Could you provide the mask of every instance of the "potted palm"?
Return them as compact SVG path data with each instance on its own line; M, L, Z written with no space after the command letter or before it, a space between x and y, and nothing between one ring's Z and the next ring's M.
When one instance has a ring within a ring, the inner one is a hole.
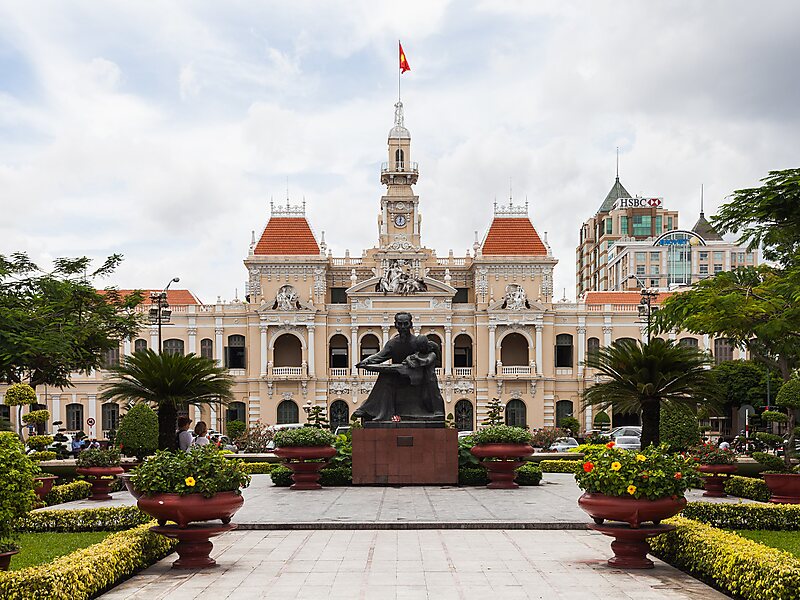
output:
M328 464L329 460L337 454L337 450L333 446L335 438L329 431L316 427L309 426L301 428L277 431L274 436L275 455L282 459L285 466L291 470L293 483L289 488L293 490L314 490L322 488L319 482L320 470Z
M92 488L90 500L99 501L104 501L112 499L109 493L110 486L113 480L124 471L120 466L120 454L118 449L114 448L107 449L88 449L81 452L76 459L77 474L84 476L91 482Z
M25 457L24 448L17 435L11 432L0 432L0 500L0 570L7 570L11 561L11 557L19 551L19 547L16 541L16 534L13 524L16 520L27 514L33 506L36 499L34 492L34 477L39 474L39 466Z
M486 488L495 489L514 489L520 486L514 481L515 470L524 463L523 458L534 453L531 445L532 435L528 430L505 425L490 425L481 429L472 436L475 445L469 450L475 457L481 460L481 464L486 468L489 480Z
M698 463L698 469L703 475L705 491L703 495L707 497L726 497L724 486L729 476L736 472L737 468L735 453L729 449L723 449L714 444L706 443L690 448L689 454L694 461Z
M770 503L800 504L800 466L792 468L792 461L795 445L795 436L797 427L796 414L800 406L800 379L791 379L783 384L776 397L776 404L786 410L786 417L789 433L787 442L784 448L784 463L782 468L774 468L779 465L774 465L773 470L761 473L771 493Z

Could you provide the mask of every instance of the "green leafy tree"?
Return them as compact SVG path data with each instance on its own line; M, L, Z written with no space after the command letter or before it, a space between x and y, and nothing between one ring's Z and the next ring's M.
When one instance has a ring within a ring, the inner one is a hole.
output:
M191 405L228 403L232 398L233 380L222 367L218 367L212 359L202 358L194 354L184 355L166 353L158 354L152 350L148 349L125 357L120 365L109 369L112 382L101 386L100 399L105 400L115 399L134 402L146 402L156 407L158 415L158 449L176 449L176 425L178 410Z
M503 406L498 398L494 398L487 403L487 417L481 422L485 426L493 426L502 425L504 422Z
M151 407L146 402L133 405L121 419L114 442L126 456L134 456L142 460L147 456L153 454L158 448L158 438L159 428L158 417Z
M320 428L329 428L329 424L325 410L322 406L315 405L310 408L308 412L308 424L313 427Z
M661 411L660 418L660 441L668 446L671 451L685 451L701 442L701 438L698 417L690 409L684 408L679 409L674 407L664 406Z
M787 411L789 436L784 455L784 458L787 468L791 465L791 461L795 446L795 439L797 432L797 414L800 409L800 379L791 379L782 386L776 398L776 404Z
M579 420L574 417L570 416L563 417L558 423L557 426L567 431L570 435L575 436L579 433L580 429L580 424Z
M226 422L227 432L230 438L235 441L244 436L244 435L247 430L247 425L245 422L238 420L234 420Z
M52 271L43 271L23 253L15 253L9 256L0 255L0 380L8 383L27 382L34 388L43 384L63 388L69 385L71 372L84 372L102 367L103 353L119 346L121 340L131 337L139 331L142 317L131 310L143 300L140 292L123 297L113 287L98 292L95 281L112 274L122 260L121 255L111 255L98 269L92 270L89 258L60 258L55 260Z
M607 409L611 408L622 413L642 413L642 447L660 443L660 413L662 405L695 408L698 403L713 402L716 398L716 386L708 368L709 356L695 348L682 346L671 340L653 338L646 344L632 340L623 340L588 355L585 363L588 368L595 369L603 380L586 389L583 394L584 404Z
M13 383L6 391L4 395L4 402L7 406L12 407L16 406L18 410L18 419L17 419L20 435L22 435L23 422L22 415L23 406L35 404L37 400L35 391L31 386L25 383Z
M721 403L726 406L738 407L749 404L757 407L766 405L767 395L767 369L764 364L750 360L735 360L733 361L725 361L712 368L712 373L719 387ZM780 375L772 375L773 396L781 384Z

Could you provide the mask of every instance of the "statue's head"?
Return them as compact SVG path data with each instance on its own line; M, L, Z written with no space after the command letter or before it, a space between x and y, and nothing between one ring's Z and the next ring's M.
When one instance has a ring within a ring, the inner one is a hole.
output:
M412 315L407 312L400 312L395 315L395 326L399 333L403 334L411 331L413 325L412 320Z

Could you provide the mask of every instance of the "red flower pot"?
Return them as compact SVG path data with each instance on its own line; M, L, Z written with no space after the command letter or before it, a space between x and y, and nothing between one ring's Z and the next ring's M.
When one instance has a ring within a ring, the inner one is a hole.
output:
M618 497L595 493L584 493L578 500L579 505L598 525L602 525L605 520L625 522L635 529L645 522L651 522L655 525L659 525L662 520L678 514L687 504L685 497L668 497L655 500Z
M724 486L729 476L737 471L737 464L712 464L710 465L702 464L698 466L699 471L704 474L703 479L704 479L705 491L703 496L708 497L726 497L727 495L724 490Z
M42 475L34 478L35 482L41 483L41 486L35 488L34 490L38 497L40 501L44 502L45 497L52 489L55 481L59 477L51 475Z
M181 529L193 522L201 522L219 519L226 525L230 522L234 514L240 509L244 502L242 495L235 491L217 492L209 499L199 494L188 494L183 496L173 493L163 493L150 496L143 495L138 498L137 504L139 509L155 518L161 527L168 521L175 521Z
M80 467L76 469L77 474L87 477L92 486L90 500L99 501L103 501L112 499L109 493L110 486L116 476L124 472L120 466L114 467ZM110 479L103 479L103 477L113 477Z
M119 475L119 479L122 480L127 490L132 496L138 500L142 495L142 493L135 489L131 481L133 474L129 470Z
M274 454L283 460L283 464L292 471L292 479L294 483L289 487L293 490L314 490L322 488L319 482L320 470L327 465L329 461L319 459L329 459L337 454L337 450L331 446L315 446L311 447L279 447L274 450ZM321 462L308 462L317 460Z
M7 571L9 568L11 559L13 555L17 554L20 550L12 550L14 551L0 553L0 571Z
M762 474L771 494L770 502L774 503L789 504L800 504L800 474L782 473Z
M486 468L490 482L486 487L492 489L514 489L520 487L514 482L515 470L525 463L520 458L533 454L533 449L530 444L522 443L491 443L474 445L470 451L473 455L481 460L481 464Z

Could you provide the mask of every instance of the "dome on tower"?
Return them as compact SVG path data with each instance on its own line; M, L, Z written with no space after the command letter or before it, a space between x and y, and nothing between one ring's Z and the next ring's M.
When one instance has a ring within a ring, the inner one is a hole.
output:
M404 125L404 121L403 104L399 100L395 105L395 125L390 131L388 135L389 138L400 139L410 139L410 132Z

